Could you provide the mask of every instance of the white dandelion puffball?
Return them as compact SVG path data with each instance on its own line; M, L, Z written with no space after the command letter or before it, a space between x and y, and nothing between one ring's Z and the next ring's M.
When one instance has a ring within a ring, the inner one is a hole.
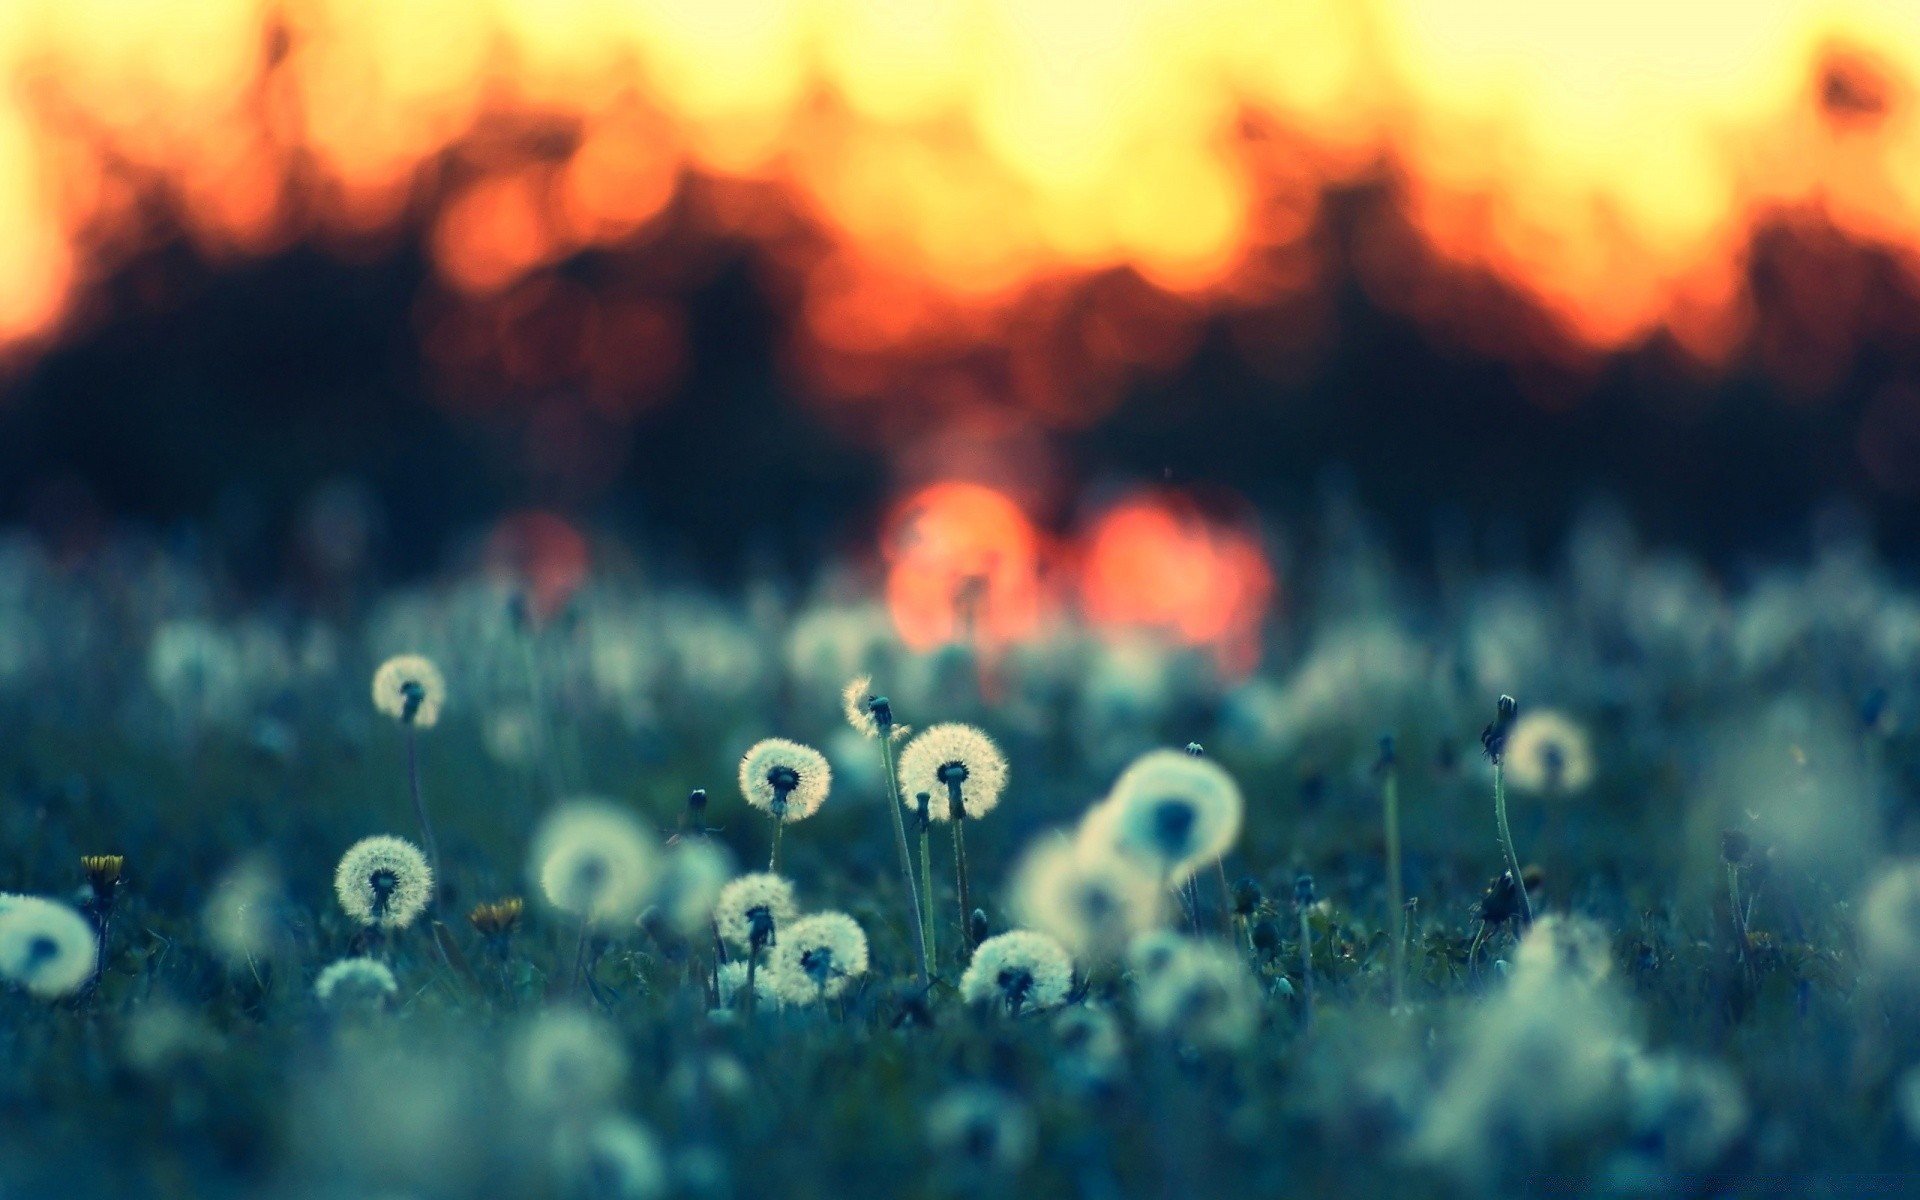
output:
M720 965L716 973L717 998L719 1010L732 1008L736 996L745 989L749 965L743 960L735 959Z
M41 998L55 998L76 992L94 977L98 960L97 934L91 922L67 904L32 896L9 896L0 911L0 976Z
M1572 794L1583 790L1593 781L1595 765L1589 738L1584 728L1566 716L1553 710L1539 709L1520 715L1509 733L1502 756L1507 782L1518 791L1540 794Z
M390 968L380 961L365 957L351 957L333 962L321 971L314 984L314 994L322 1005L334 1010L373 1009L383 1005L399 991L397 981Z
M1920 981L1920 858L1890 864L1879 873L1869 887L1861 903L1858 930L1861 957L1868 966L1891 978Z
M648 1127L625 1115L600 1116L583 1129L571 1124L561 1126L555 1133L555 1160L561 1176L576 1181L578 1194L617 1200L652 1200L668 1191L668 1164L655 1135Z
M1196 1048L1231 1049L1244 1045L1254 1032L1258 1021L1258 1000L1255 985L1236 953L1213 943L1190 941L1157 973L1141 978L1138 1011L1141 1024Z
M791 1003L804 1004L838 997L868 969L868 940L855 919L841 912L824 912L799 918L779 931L778 943L769 962L772 990Z
M565 803L546 816L534 838L531 863L540 889L553 907L596 925L633 921L652 898L661 880L661 854L654 838L623 810L609 801L584 797Z
M985 815L997 806L1008 781L1008 766L1003 753L986 733L970 725L943 722L927 728L908 743L899 756L898 773L902 801L910 811L918 812L918 793L929 794L929 817L938 822L951 820L950 798L953 787L958 787L965 818L972 819Z
M871 677L863 674L853 678L844 686L841 695L843 713L849 725L863 736L870 739L878 738L880 731L879 722L869 707L869 701L873 698ZM892 735L898 737L898 727L894 727Z
M1011 910L1019 924L1052 935L1079 958L1109 958L1124 949L1131 937L1160 925L1165 888L1136 861L1104 848L1085 846L1051 835L1029 850L1014 873Z
M279 874L271 862L263 857L253 855L238 862L221 878L202 911L202 926L211 946L230 966L239 966L276 954L287 946L283 895Z
M927 1111L926 1128L930 1147L941 1153L965 1158L973 1168L992 1172L1014 1172L1026 1164L1034 1152L1036 1140L1032 1116L1022 1103L1000 1089L985 1085L971 1084L954 1087L934 1098Z
M1512 955L1511 987L1522 988L1568 983L1586 987L1598 986L1612 969L1612 942L1605 929L1591 919L1554 913L1542 916L1528 929Z
M992 1002L1012 1014L1053 1008L1065 1002L1071 990L1073 963L1068 951L1055 939L1041 932L1017 929L988 939L976 948L958 987L966 1003Z
M335 891L343 912L363 926L399 929L407 927L427 909L434 891L431 868L422 852L408 840L386 835L377 835L363 839L348 849L338 864L335 877Z
M751 806L767 812L785 824L800 821L814 814L825 800L831 785L831 769L825 757L813 748L787 739L769 738L756 743L742 758L739 769L739 783L742 794Z
M509 1060L513 1090L528 1107L547 1112L591 1112L611 1102L627 1081L628 1055L616 1031L600 1018L573 1009L557 1008L543 1011L529 1022L516 1037Z
M1114 849L1154 866L1172 882L1181 882L1200 867L1226 855L1239 835L1245 806L1240 791L1230 775L1210 760L1175 750L1154 750L1140 757L1121 773L1107 801L1088 814L1082 833L1087 837L1108 839Z
M716 843L705 840L680 840L668 848L655 903L668 922L684 936L693 937L707 932L721 890L734 875L733 858Z
M1191 944L1190 938L1170 930L1156 930L1138 935L1131 940L1126 951L1127 966L1138 982L1163 974Z
M438 667L429 658L416 654L404 654L387 659L376 671L372 683L372 699L377 710L403 723L420 728L431 728L437 723L446 698L446 682Z
M764 945L777 945L780 931L793 921L797 913L793 884L782 876L760 871L731 880L721 891L714 907L714 921L720 936L727 942L742 949L751 949L756 924L762 925L775 940Z

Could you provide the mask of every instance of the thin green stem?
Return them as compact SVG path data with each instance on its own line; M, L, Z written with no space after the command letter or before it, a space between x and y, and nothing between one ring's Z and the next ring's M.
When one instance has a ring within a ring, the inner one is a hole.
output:
M934 919L934 891L931 865L930 836L930 824L923 812L920 824L919 837L921 884L924 893L921 914L929 964L937 964L936 923Z
M1504 777L1504 764L1496 757L1493 763L1494 795L1499 836L1521 905L1524 923L1530 927L1533 920L1531 905L1510 831L1508 821Z
M973 947L970 925L971 911L968 872L964 838L965 808L960 782L956 780L948 780L950 815L954 838L956 883L960 922L960 945L970 953Z
M1310 1030L1313 1022L1314 998L1314 988L1311 958L1311 936L1308 910L1303 904L1299 911L1304 1006L1303 1011L1303 1025Z
M1399 822L1399 795L1397 763L1389 762L1386 767L1383 790L1391 935L1393 939L1391 993L1393 1007L1400 1008L1404 995L1406 919Z
M406 756L410 793L421 829L423 846L429 861L436 897L444 882L437 844L424 802L419 772L416 728L409 722L406 727Z
M1220 919L1223 937L1230 945L1235 942L1233 908L1231 891L1224 868L1223 860L1215 859L1216 879L1220 895Z
M785 822L781 814L777 813L773 816L773 832L771 842L771 851L768 870L772 873L778 873L782 834Z
M920 892L915 882L903 811L903 798L899 791L893 754L891 732L892 728L890 724L879 731L887 787L886 806L891 812L902 873L914 927L920 980L923 987L930 983L931 946L926 921L921 909Z

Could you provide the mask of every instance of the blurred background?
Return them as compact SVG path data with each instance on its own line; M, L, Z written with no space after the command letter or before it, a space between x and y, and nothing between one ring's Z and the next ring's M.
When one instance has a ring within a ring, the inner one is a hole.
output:
M57 560L82 560L116 529L187 543L245 598L426 577L486 559L564 575L587 569L589 537L641 547L651 570L722 587L765 576L807 582L827 560L881 570L935 545L985 584L978 619L1018 626L1054 580L1092 618L1160 623L1233 659L1286 588L1289 530L1334 503L1375 514L1391 548L1415 569L1538 563L1596 501L1620 507L1645 536L1727 571L1865 536L1898 561L1920 542L1919 9L1901 0L1633 0L1565 6L1500 0L715 0L695 6L658 0L10 0L0 33L0 521L27 526ZM896 625L954 620L950 580L940 602L894 594Z

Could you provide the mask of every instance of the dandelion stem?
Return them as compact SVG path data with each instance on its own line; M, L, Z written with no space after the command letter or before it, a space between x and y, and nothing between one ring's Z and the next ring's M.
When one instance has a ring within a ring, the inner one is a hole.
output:
M921 793L917 796L919 808L919 836L921 885L923 889L923 903L920 910L929 964L937 963L936 923L934 917L934 891L931 867L931 822L928 812L929 794Z
M1508 822L1504 776L1504 762L1496 756L1493 762L1494 795L1498 830L1502 847L1520 899L1524 924L1530 926L1533 920L1532 909L1510 831Z
M1217 858L1215 862L1216 878L1219 888L1221 909L1220 919L1223 936L1230 945L1236 941L1234 930L1233 905L1231 891L1224 869L1223 860Z
M1392 1006L1397 1009L1402 1005L1404 992L1406 919L1399 822L1399 796L1397 762L1389 751L1382 757L1385 773L1382 787L1384 807L1388 894L1391 933L1393 940L1391 990Z
M906 834L903 806L896 775L892 743L890 719L879 731L887 788L886 805L891 812L902 873L914 926L920 981L923 987L930 983L930 966L931 948L927 922L922 910L919 890L915 883L910 850Z
M585 969L585 958L589 933L587 923L584 919L581 923L580 937L577 944L576 955L568 986L569 994L576 994Z
M1300 938L1303 985L1303 1026L1310 1030L1313 1023L1314 997L1314 987L1311 957L1311 933L1307 906L1301 905L1299 909Z
M774 826L772 836L769 872L777 873L779 866L779 856L783 829L785 823L778 814L773 817Z
M436 894L445 883L436 841L424 802L419 772L416 728L409 722L406 728L406 755L410 793L421 829L423 843L429 862Z
M565 791L559 768L554 736L548 721L535 644L535 632L530 622L528 628L520 641L532 715L531 726L536 745L535 752L546 778L550 799L558 799Z
M950 777L947 782L954 840L956 880L962 947L970 953L973 948L969 919L971 911L964 834L965 810L960 779Z

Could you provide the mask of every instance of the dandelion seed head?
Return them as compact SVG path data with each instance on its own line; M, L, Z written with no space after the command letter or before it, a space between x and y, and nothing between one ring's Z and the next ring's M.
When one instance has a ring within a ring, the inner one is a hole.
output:
M420 728L431 728L438 722L446 697L446 680L433 660L417 654L403 654L386 659L375 672L371 687L373 703L378 711L399 721Z
M1593 781L1595 765L1589 737L1583 727L1557 710L1532 710L1517 719L1508 735L1502 752L1507 782L1517 790L1531 793L1566 794L1581 792Z
M97 934L91 922L67 904L32 896L9 896L0 908L0 977L39 997L50 999L74 993L94 977L98 959Z
M386 964L368 957L351 957L335 961L321 971L314 983L314 995L321 1005L336 1012L366 1011L383 1007L398 991L398 983L392 971Z
M1008 766L1002 751L986 733L974 726L958 723L940 723L927 728L906 744L899 757L898 778L904 803L910 811L918 812L917 794L929 794L929 817L942 822L951 820L951 786L958 785L966 819L981 817L998 805L1008 780Z
M433 895L432 871L423 853L409 841L394 836L378 835L357 841L342 857L335 873L335 891L343 912L363 926L399 929L407 927L427 909Z
M513 1091L528 1108L545 1112L591 1112L612 1102L626 1082L628 1067L627 1052L616 1032L602 1019L571 1008L554 1008L541 1012L522 1028L515 1040L509 1061Z
M1888 978L1903 981L1920 981L1920 858L1888 864L1869 886L1860 907L1859 944L1863 963Z
M868 969L868 945L866 935L854 918L839 912L822 912L795 919L780 930L777 944L769 960L770 989L791 1004L806 1004L839 997Z
M1639 1142L1658 1146L1667 1167L1684 1173L1712 1168L1747 1125L1748 1107L1744 1091L1735 1075L1720 1063L1679 1054L1632 1055L1626 1073L1627 1119Z
M1022 925L1052 935L1080 959L1109 958L1121 952L1133 935L1155 928L1161 920L1164 887L1135 861L1096 844L1083 845L1050 836L1029 850L1014 874L1011 911Z
M542 894L554 908L600 926L633 921L650 900L661 880L661 854L653 837L619 806L596 797L570 800L547 815L533 840L532 862Z
M1052 1021L1052 1032L1060 1053L1056 1061L1080 1081L1093 1083L1110 1080L1122 1070L1125 1047L1118 1021L1106 1010L1087 1005L1065 1007Z
M986 939L975 949L958 987L963 1000L969 1004L991 1002L1011 1013L1051 1009L1064 1003L1071 991L1073 967L1071 955L1056 939L1034 930L1015 930Z
M849 725L866 738L877 738L881 731L877 716L870 710L869 701L873 699L871 676L862 673L848 681L841 694L843 712Z
M704 840L680 840L668 849L655 903L671 925L684 936L692 937L704 932L712 918L719 894L734 873L734 864L730 855L716 843Z
M1140 978L1138 1015L1142 1025L1196 1048L1230 1050L1246 1045L1258 1024L1258 998L1254 983L1236 954L1216 944L1187 941L1160 971Z
M1163 974L1191 943L1188 938L1170 930L1155 930L1137 935L1128 943L1126 955L1127 967L1139 982Z
M1514 988L1526 988L1562 982L1590 988L1599 984L1610 974L1612 967L1612 943L1605 929L1591 919L1555 913L1540 917L1525 934L1512 956L1511 981Z
M927 1111L926 1127L929 1144L937 1152L960 1160L970 1168L987 1173L1011 1173L1026 1165L1033 1153L1036 1141L1032 1118L1025 1106L1007 1093L988 1085L968 1084L954 1087L934 1098Z
M1118 778L1107 801L1092 810L1082 828L1085 839L1106 839L1113 849L1151 865L1173 882L1183 881L1201 866L1227 854L1240 833L1244 804L1239 788L1230 775L1210 759L1189 756L1180 750L1154 750L1135 760Z
M781 876L763 871L741 876L727 883L721 890L714 906L714 921L722 939L741 949L751 949L755 923L769 921L777 946L779 936L797 915L793 883Z
M554 1152L559 1175L576 1183L579 1194L615 1200L651 1200L665 1193L668 1187L667 1162L657 1138L647 1126L624 1115L610 1114L596 1118L583 1128L569 1124L556 1129Z
M784 823L797 822L815 814L826 798L832 782L831 770L826 758L812 747L783 738L769 738L758 742L747 751L740 762L739 783L743 796L751 806L771 814ZM776 802L784 808L775 813Z
M265 857L251 856L234 865L220 878L202 912L202 927L213 950L232 967L239 967L274 955L286 945L283 908L284 900L279 872Z

